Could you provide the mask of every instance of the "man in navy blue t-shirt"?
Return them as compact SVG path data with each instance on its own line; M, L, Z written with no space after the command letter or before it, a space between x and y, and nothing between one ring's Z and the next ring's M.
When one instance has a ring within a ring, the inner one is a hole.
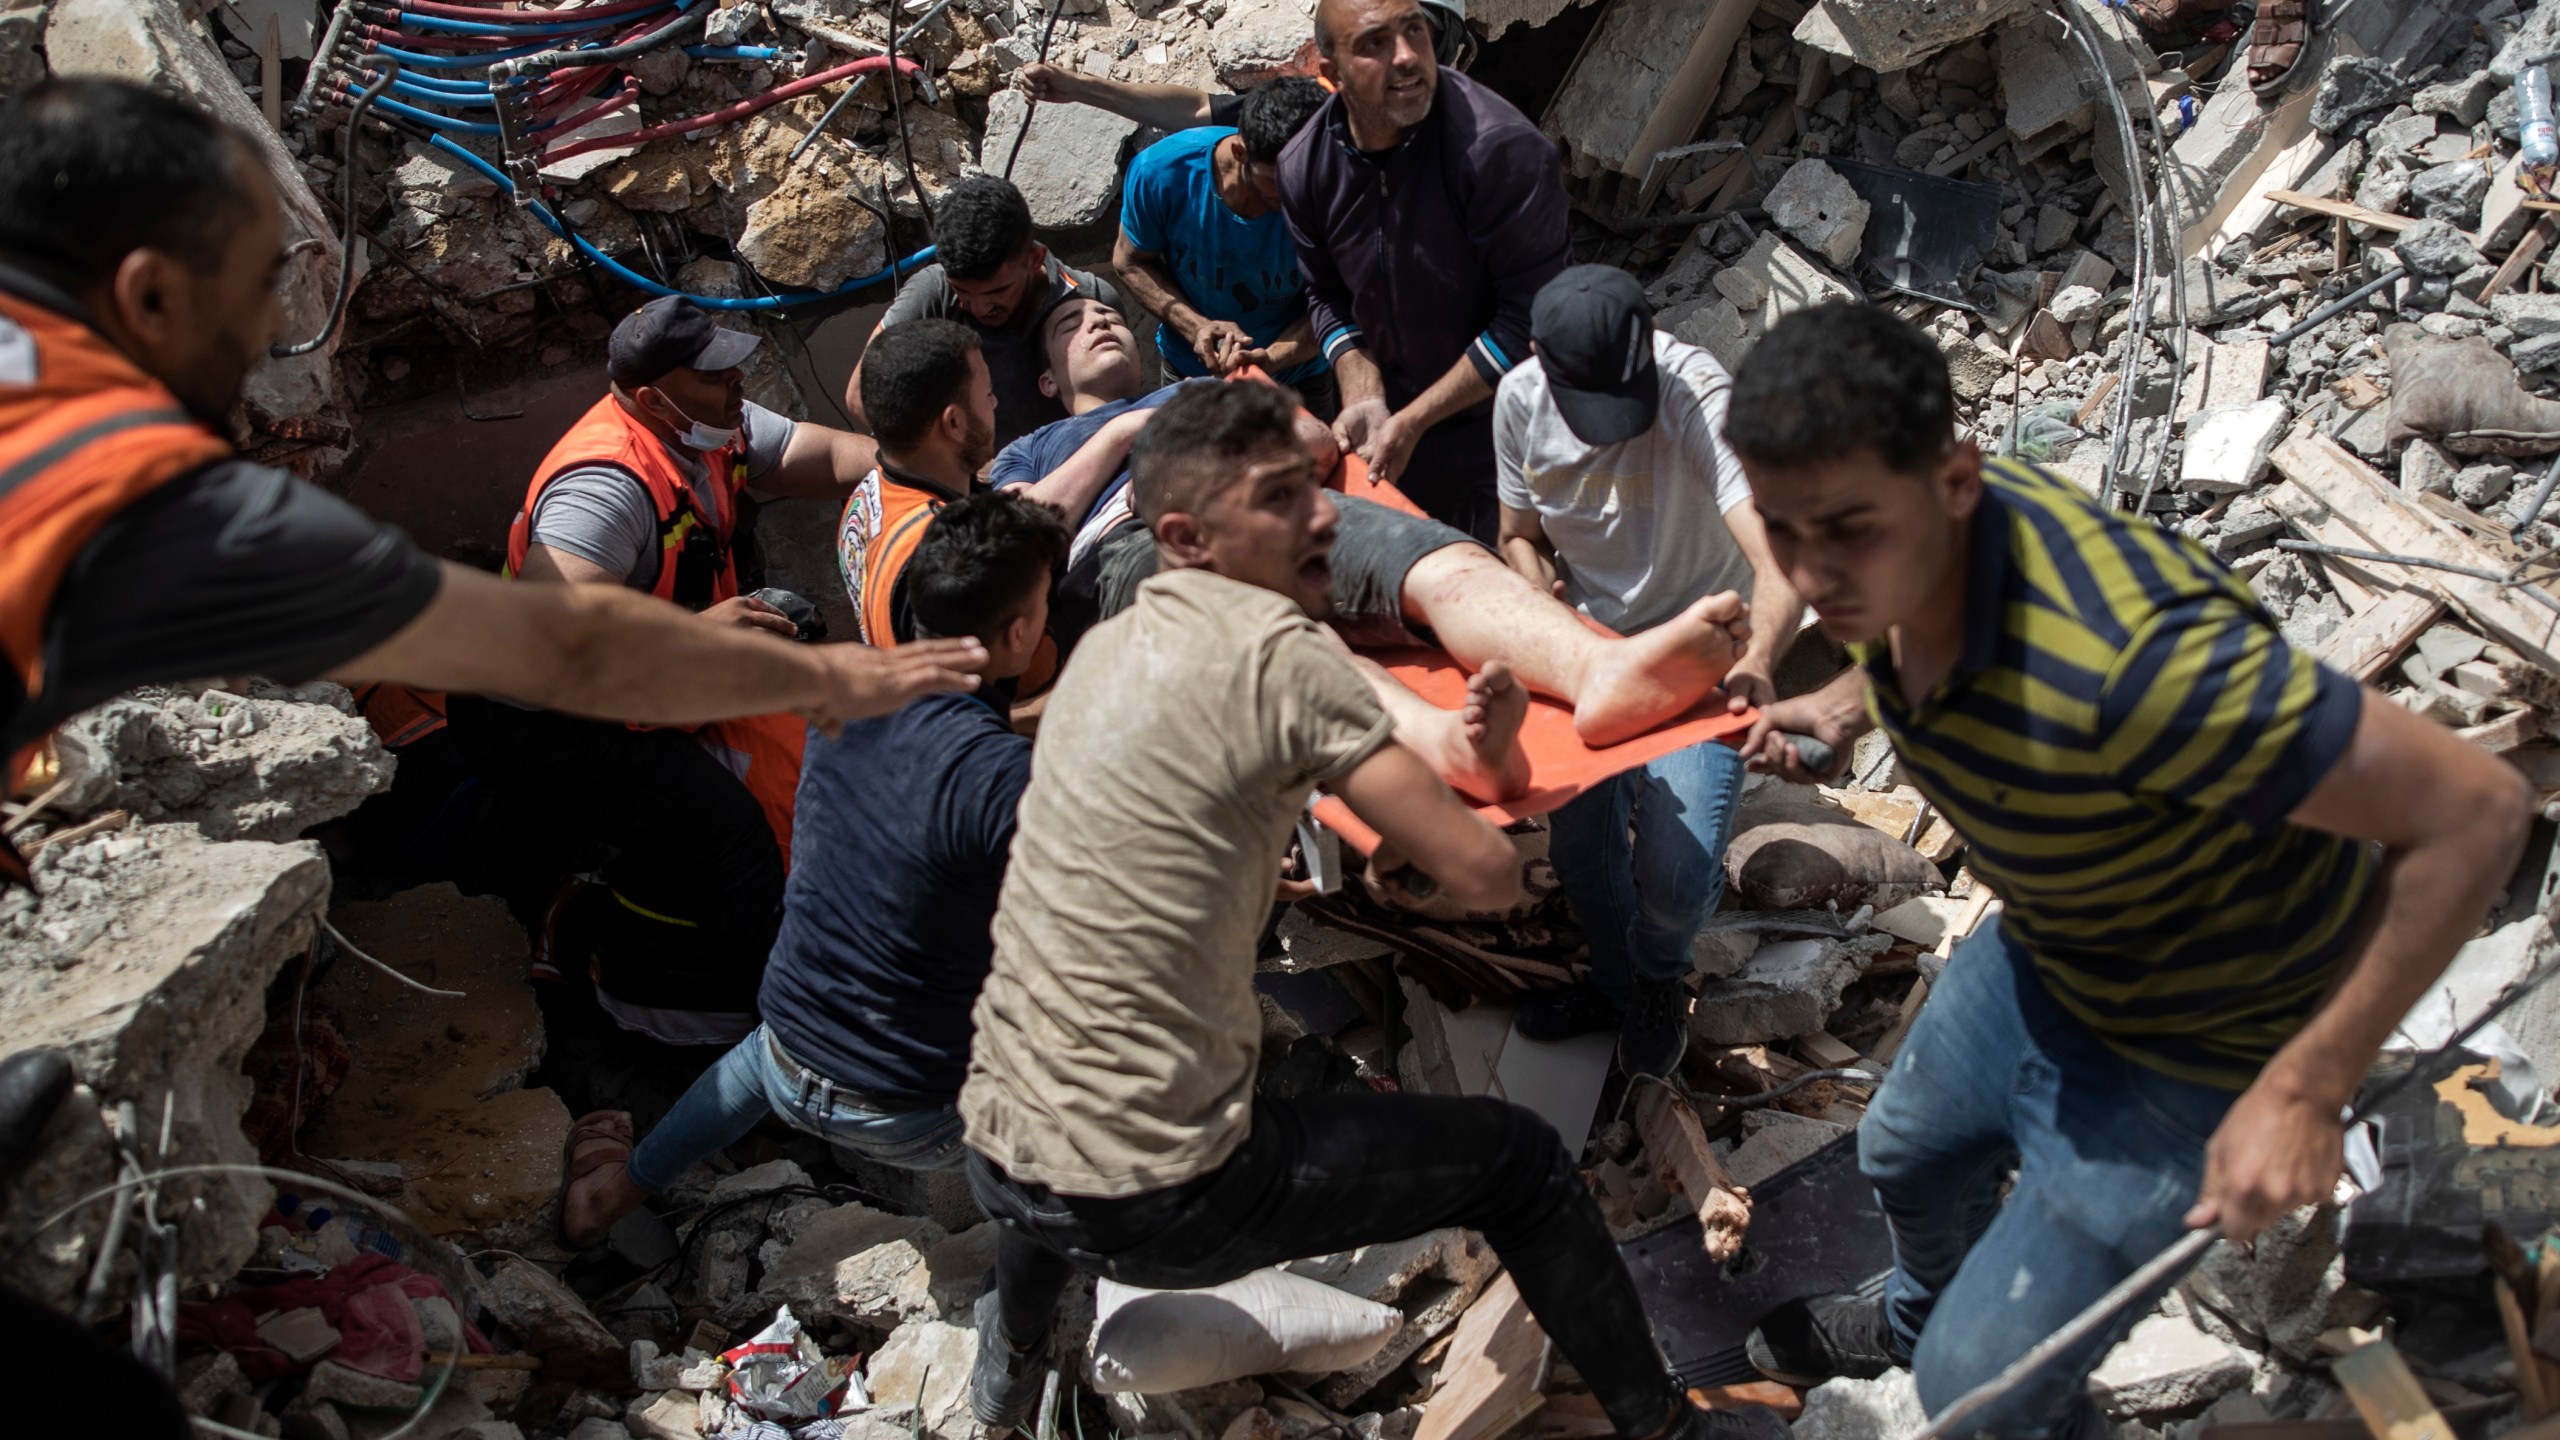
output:
M601 1157L571 1180L563 1196L561 1230L571 1245L593 1245L621 1217L771 1114L861 1157L914 1169L956 1169L964 1153L955 1101L966 1072L975 999L992 962L991 924L1031 760L1031 742L1011 731L1002 708L1009 685L986 685L977 694L933 696L879 720L847 724L836 739L810 736L797 795L792 868L781 930L766 967L758 1005L766 1022L705 1073L627 1158ZM908 567L919 634L979 637L986 649L985 679L1010 680L1028 669L1045 633L1052 576L1064 565L1069 536L1056 511L1007 490L965 496L939 511Z
M1328 419L1335 410L1329 369L1312 331L1297 252L1279 208L1277 157L1298 129L1325 101L1324 89L1311 80L1292 77L1271 81L1244 97L1235 127L1209 126L1179 131L1138 154L1128 170L1113 264L1127 293L1162 320L1156 342L1168 368L1179 377L1221 377L1252 363L1298 390L1310 409Z

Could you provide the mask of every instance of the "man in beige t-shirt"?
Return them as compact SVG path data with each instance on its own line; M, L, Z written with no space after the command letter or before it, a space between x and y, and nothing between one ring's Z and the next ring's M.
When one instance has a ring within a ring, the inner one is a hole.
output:
M1076 1269L1155 1289L1212 1286L1259 1267L1457 1225L1481 1230L1509 1267L1531 1308L1627 1436L1783 1440L1784 1425L1765 1409L1713 1415L1689 1406L1667 1369L1597 1209L1551 1126L1501 1100L1349 1094L1279 1102L1253 1094L1261 1028L1252 965L1296 812L1321 783L1461 905L1498 908L1517 898L1520 866L1507 839L1468 809L1406 748L1342 648L1314 623L1328 609L1335 509L1292 429L1294 408L1283 390L1239 384L1190 388L1163 406L1136 443L1133 488L1164 565L1128 610L1090 631L1048 703L994 924L995 965L977 1004L970 1073L961 1095L975 1196L1003 1226L991 1288L979 1303L972 1411L992 1433L1020 1426L1038 1396L1058 1294Z

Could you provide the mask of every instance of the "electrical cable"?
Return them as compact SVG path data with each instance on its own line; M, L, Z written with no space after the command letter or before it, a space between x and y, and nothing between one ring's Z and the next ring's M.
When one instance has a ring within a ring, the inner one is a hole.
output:
M903 92L893 72L888 82L891 98L893 116L910 185L929 228L933 220L931 205L922 188L920 175L914 159L910 131L903 110ZM888 11L888 30L892 38L891 56L895 56L899 32L896 22L897 0L884 0ZM934 93L928 84L924 92L927 104L934 103ZM909 37L922 23L929 16L919 18L918 27L910 27Z
M367 108L381 101L382 94L396 82L400 71L396 62L382 61L380 76L355 99L343 132L344 150L341 163L342 197L341 263L336 293L321 331L305 342L272 344L269 349L270 358L285 359L310 354L326 346L341 329L355 283L356 183L360 126Z
M610 0L606 3L545 11L500 9L493 5L469 5L452 3L448 0L402 0L398 7L401 11L459 19L540 15L572 16L581 20L594 21L618 18L627 15L665 8L673 0ZM522 23L499 18L492 23Z
M856 277L829 291L786 297L777 296L753 298L704 296L674 289L633 271L581 236L539 198L526 201L526 208L550 231L618 279L654 296L680 295L709 310L764 311L829 301L848 296L931 262L935 254L934 246L926 247L868 275ZM490 179L512 195L516 183L498 167L439 133L423 137L426 144L460 161Z
M1018 156L1039 103L1036 97L1026 96L1024 114L1007 156L1003 177L1009 182ZM1057 25L1062 14L1065 0L1050 0L1050 8L1034 63L1046 64Z
M684 12L648 34L609 46L585 50L563 49L548 50L492 66L492 82L517 79L534 70L554 70L568 66L616 63L643 55L706 23L714 5L707 0L673 0Z
M786 164L795 164L820 135L830 128L842 110L860 89L857 84L850 87L830 105L807 135L797 142L787 157ZM952 0L939 0L901 34L896 27L895 0L892 0L889 22L891 41L885 53L894 55L901 52L922 26L947 8ZM902 113L899 122L903 128Z

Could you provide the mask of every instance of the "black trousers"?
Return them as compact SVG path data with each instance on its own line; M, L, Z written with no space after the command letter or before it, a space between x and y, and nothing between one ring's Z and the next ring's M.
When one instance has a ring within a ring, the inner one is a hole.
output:
M1649 1436L1673 1416L1681 1396L1594 1201L1550 1125L1522 1107L1487 1099L1334 1093L1297 1100L1257 1100L1248 1137L1220 1169L1178 1186L1121 1198L1075 1197L1016 1180L973 1150L968 1171L977 1201L1002 1227L994 1277L1004 1337L1019 1346L1047 1335L1062 1290L1075 1270L1157 1290L1215 1285L1262 1267L1456 1226L1480 1230L1509 1269L1529 1308L1593 1391L1622 1435Z
M486 783L496 789L512 823L563 843L552 852L609 846L604 877L628 904L611 904L598 927L599 984L630 1004L716 1013L750 1012L779 923L784 877L780 851L762 811L743 783L683 730L641 730L473 697L454 696L447 714L455 741ZM538 839L521 850L534 855L544 849Z

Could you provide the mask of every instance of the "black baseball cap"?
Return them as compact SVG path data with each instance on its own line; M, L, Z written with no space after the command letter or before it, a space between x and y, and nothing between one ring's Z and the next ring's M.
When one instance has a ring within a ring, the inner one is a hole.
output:
M678 367L714 372L740 366L760 344L759 335L720 328L703 308L684 296L663 296L650 301L622 319L609 338L607 372L613 383L625 386L650 384Z
M1613 265L1585 264L1567 268L1537 294L1532 309L1532 337L1557 407L1571 432L1586 444L1601 445L1626 441L1652 427L1660 396L1652 342L1652 308L1635 276Z

